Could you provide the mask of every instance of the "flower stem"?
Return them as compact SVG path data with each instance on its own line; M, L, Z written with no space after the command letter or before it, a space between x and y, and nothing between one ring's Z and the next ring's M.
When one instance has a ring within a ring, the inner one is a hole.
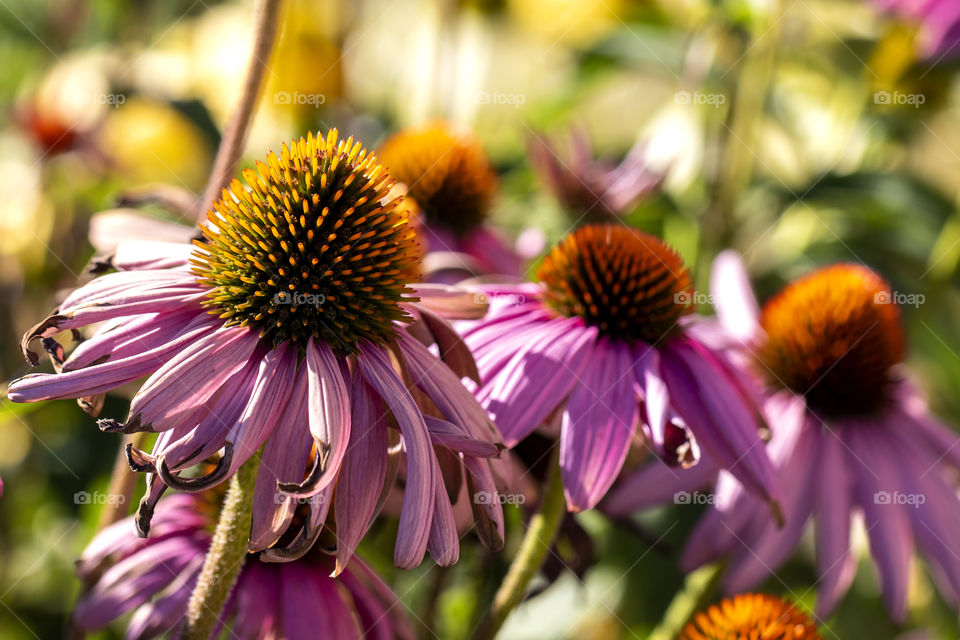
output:
M183 640L208 640L217 624L222 611L246 558L252 515L254 489L262 454L258 452L243 464L236 474L232 477L201 573L188 605L185 630L182 636Z
M721 562L703 567L689 574L686 579L683 588L677 593L664 613L662 620L649 636L647 640L674 640L697 611L701 610L707 603L722 573L723 566Z
M538 510L531 519L519 550L494 598L493 603L482 619L474 636L474 640L492 640L500 629L513 609L524 599L531 581L542 565L555 539L566 512L566 504L563 489L562 477L558 462L558 456L555 455L548 474L547 485L542 496Z
M201 223L211 205L230 182L236 165L240 158L244 148L250 124L257 105L263 83L264 72L267 68L275 42L280 22L280 10L283 0L257 0L254 20L255 28L254 45L248 68L245 82L238 105L227 126L220 144L206 189L197 212L197 221Z

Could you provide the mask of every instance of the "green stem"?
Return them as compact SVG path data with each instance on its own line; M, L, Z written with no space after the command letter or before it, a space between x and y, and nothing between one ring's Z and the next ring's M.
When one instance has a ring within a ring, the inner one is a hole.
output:
M736 87L724 131L721 161L717 169L711 219L709 225L715 233L721 247L728 246L735 226L735 209L740 194L749 184L755 161L755 147L758 124L762 118L764 105L771 81L779 36L780 14L783 4L778 1L765 20L760 20L754 28L754 34L746 43L736 76Z
M552 546L566 512L566 504L563 489L562 475L558 463L558 457L554 456L546 487L542 496L538 510L531 519L527 531L504 579L494 598L492 605L482 619L474 636L474 640L492 640L500 629L513 609L524 599L531 581L539 570Z
M258 452L243 464L231 480L201 573L188 605L185 629L182 638L186 640L208 640L216 625L226 602L246 559L252 515L254 489L262 455Z
M708 603L722 573L723 565L718 563L700 568L687 576L683 587L675 596L666 610L660 623L649 636L647 640L675 640L689 620Z
M259 99L264 77L273 49L279 28L282 0L257 0L254 18L255 29L254 44L247 71L246 79L238 105L227 126L216 155L211 175L197 213L198 223L203 221L210 206L219 197L222 190L228 185L245 146L248 131Z

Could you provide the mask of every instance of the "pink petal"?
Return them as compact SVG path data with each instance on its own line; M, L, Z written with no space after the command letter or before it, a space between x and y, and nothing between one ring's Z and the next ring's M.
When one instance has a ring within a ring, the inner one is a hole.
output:
M759 318L760 310L752 289L746 269L740 256L736 252L728 250L719 254L714 261L710 281L710 291L714 298L714 306L720 323L732 336L743 342L749 342L755 339L760 331Z
M387 404L400 427L407 456L407 481L404 493L394 560L397 566L407 569L417 566L421 561L427 546L432 519L435 484L440 479L436 477L436 464L427 429L420 411L381 348L369 343L363 343L357 362L363 377Z
M616 478L625 460L637 421L638 407L633 385L632 369L633 364L628 347L600 338L595 349L596 358L593 364L584 370L580 384L572 391L563 416L560 445L560 462L568 507L572 511L591 509L603 497Z
M386 413L383 403L361 376L355 375L351 386L352 428L350 442L344 457L337 485L335 500L335 510L337 525L337 560L335 575L340 573L350 560L359 542L371 525L386 475L388 443Z

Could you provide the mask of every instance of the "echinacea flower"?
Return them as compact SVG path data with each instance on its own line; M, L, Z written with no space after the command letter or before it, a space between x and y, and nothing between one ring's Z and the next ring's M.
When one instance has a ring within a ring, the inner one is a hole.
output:
M901 17L919 22L921 51L925 58L939 59L960 55L960 4L954 0L873 0L874 4L883 10L891 12Z
M764 411L773 433L768 447L780 479L786 525L781 531L760 522L762 504L723 476L717 481L716 500L691 535L681 562L686 570L725 556L729 558L723 581L725 592L736 593L767 579L793 553L809 523L814 522L819 596L816 613L825 618L847 592L856 570L856 559L849 549L853 515L862 514L887 609L896 621L905 615L911 562L915 545L925 555L944 595L955 603L960 592L960 531L956 526L960 510L954 479L960 460L960 438L934 418L901 368L906 341L890 287L881 277L862 265L842 264L821 268L793 281L759 311L739 257L727 252L717 258L712 283L719 320L739 345L731 355L738 358L765 389ZM638 487L655 479L642 471L615 490L606 506L617 512L627 512Z
M520 259L496 230L485 224L497 185L497 178L479 141L468 132L459 130L447 123L435 122L422 127L400 131L386 140L379 150L381 160L393 178L404 185L422 213L422 235L427 245L427 272L455 271L467 276L491 274L517 275L520 269Z
M724 600L695 615L692 621L686 625L679 636L679 640L821 640L821 636L810 617L795 606L777 597L764 594L742 594Z
M401 448L406 457L406 479L395 557L401 567L418 565L426 548L442 565L457 561L458 539L444 481L466 467L468 480L493 495L496 490L488 458L499 454L499 434L460 379L475 372L468 352L444 319L425 304L449 312L452 293L410 288L420 255L413 230L398 199L385 197L394 183L372 154L332 131L325 139L308 136L244 173L245 185L236 179L214 205L197 243L121 243L109 264L116 269L71 293L56 312L24 336L23 351L34 365L39 359L30 346L38 339L54 361L58 373L29 375L10 384L9 397L17 403L71 397L95 414L104 392L147 375L124 422L100 420L103 431L160 433L151 454L128 448L131 468L148 473L148 490L139 509L138 528L146 536L154 506L166 487L197 492L223 481L264 446L255 495L250 548L292 558L312 547L330 511L336 519L338 570L344 566L396 480ZM474 507L482 539L493 547L502 543L502 507L494 500ZM96 323L104 323L67 357L53 335ZM295 515L290 495L311 499L300 536L277 543ZM179 473L220 452L215 470L201 476ZM436 344L443 359L436 357L423 342Z
M147 540L135 537L130 519L117 522L97 534L78 561L78 572L86 587L76 605L72 620L78 631L96 631L131 612L125 638L141 640L177 636L186 616L189 599L198 579L211 538L219 491L202 494L175 495L159 501L153 530ZM247 554L235 586L220 617L219 630L229 629L228 637L253 640L276 638L307 640L319 637L384 639L413 639L415 635L401 603L380 577L358 559L336 578L329 577L333 561L316 548L292 563L262 563L256 554Z
M476 357L483 384L475 393L500 428L509 447L555 416L560 418L560 460L568 508L575 511L594 507L615 480L625 460L639 421L658 453L671 465L693 465L702 446L775 510L773 469L765 452L751 396L724 362L686 331L686 318L692 311L692 281L680 257L660 239L622 225L587 225L567 236L549 253L538 270L539 284L486 288L492 309L484 319L464 332L464 338Z
M584 222L613 220L627 214L661 185L665 173L651 168L645 145L637 143L619 164L595 158L589 139L583 131L575 130L570 133L570 153L563 156L549 140L540 136L531 136L529 143L530 162L541 180L560 203L577 218L582 217Z

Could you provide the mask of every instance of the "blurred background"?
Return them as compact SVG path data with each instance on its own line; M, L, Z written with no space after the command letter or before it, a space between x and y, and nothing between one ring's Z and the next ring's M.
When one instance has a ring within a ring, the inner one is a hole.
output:
M508 234L554 242L582 213L553 195L530 161L531 142L544 134L569 158L571 130L590 142L602 166L614 167L633 147L661 180L657 189L619 211L630 223L662 235L682 253L705 293L711 259L726 246L744 253L762 298L811 267L839 261L863 262L888 277L901 300L911 347L909 362L940 416L960 425L960 213L960 88L953 50L936 37L948 27L862 0L289 0L245 158L251 162L290 138L335 126L375 148L393 131L439 118L473 129L501 178L490 218ZM141 189L164 185L195 193L203 190L222 129L240 93L252 38L252 3L189 0L0 0L0 375L3 381L27 373L17 342L83 275L94 250L87 238L90 215L136 201ZM14 406L4 399L0 416L0 472L6 488L0 503L0 638L51 638L63 635L78 586L72 564L92 534L120 440L97 430L92 419L69 401ZM595 512L580 515L561 539L552 584L516 612L503 638L645 638L685 579L676 567L677 552L703 507L680 505L641 515L632 523L611 523ZM488 555L467 535L459 566L438 571L429 560L412 573L391 569L392 529L384 523L360 549L391 581L407 605L443 638L465 638L505 572L509 554ZM838 638L867 638L958 638L956 617L939 598L922 563L916 563L908 623L900 630L887 621L870 562L863 560L854 587L829 625ZM763 589L814 603L810 543ZM509 506L508 552L519 542L523 507ZM150 202L137 208L149 216L176 221L175 208ZM125 414L123 394L109 397L104 414Z

